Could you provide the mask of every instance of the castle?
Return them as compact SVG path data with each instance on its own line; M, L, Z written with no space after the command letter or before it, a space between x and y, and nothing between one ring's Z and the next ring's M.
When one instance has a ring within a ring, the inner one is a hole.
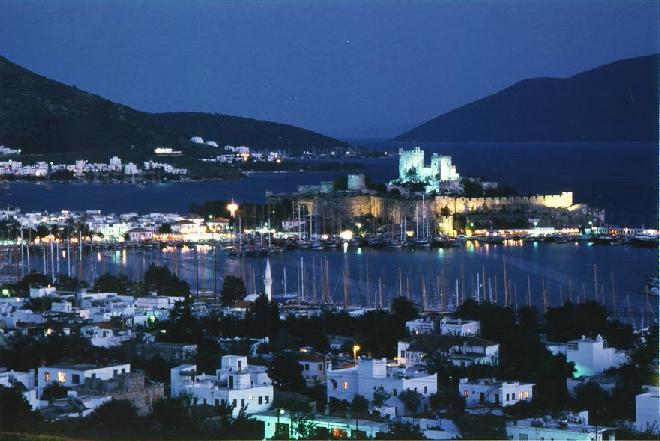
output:
M458 188L460 176L452 162L451 156L441 156L436 153L432 153L430 166L425 166L425 152L420 147L416 147L412 150L399 149L399 176L398 183L419 183L423 184L427 193L434 192L438 192L442 189L455 190Z

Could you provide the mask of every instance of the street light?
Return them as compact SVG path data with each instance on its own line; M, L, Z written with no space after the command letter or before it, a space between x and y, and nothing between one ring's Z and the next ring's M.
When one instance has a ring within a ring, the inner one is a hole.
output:
M354 363L356 367L357 365L357 354L361 349L362 348L358 345L354 345L352 349L353 349Z

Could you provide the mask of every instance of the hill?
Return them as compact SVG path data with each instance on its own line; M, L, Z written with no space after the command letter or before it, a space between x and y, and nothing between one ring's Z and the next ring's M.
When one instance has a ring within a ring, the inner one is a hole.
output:
M36 74L0 56L0 143L20 149L29 154L48 154L78 152L94 154L126 150L149 152L154 146L166 145L192 148L189 138L194 135L206 136L224 144L238 144L256 147L282 147L292 150L314 147L321 149L347 145L343 142L306 130L288 125L217 114L188 113L152 114L133 109Z
M229 115L193 112L176 112L174 113L157 113L152 115L158 123L167 128L180 133L188 133L200 136L205 139L220 140L223 145L246 145L259 148L285 149L291 151L296 151L306 147L324 149L341 146L347 146L344 142L304 129L289 125Z
M394 141L451 142L574 142L584 141L615 142L658 141L658 54L647 56L621 60L564 79L552 78L539 78L524 80L496 93L448 112L396 137Z

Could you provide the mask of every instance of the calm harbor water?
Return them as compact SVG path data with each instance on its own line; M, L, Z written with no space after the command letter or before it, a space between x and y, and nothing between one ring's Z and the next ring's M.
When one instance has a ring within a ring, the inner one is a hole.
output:
M628 319L630 313L639 319L641 313L657 312L657 297L643 295L643 287L648 277L657 274L658 250L622 246L594 246L584 243L555 244L551 243L525 244L513 241L505 245L473 245L469 243L463 248L441 249L406 249L397 251L351 248L327 251L300 250L288 251L270 257L273 281L273 294L285 293L285 271L287 293L304 293L304 299L322 301L325 285L331 302L343 305L345 277L351 305L377 305L379 297L379 283L382 283L383 302L386 306L392 298L400 294L407 295L419 302L425 289L427 305L454 304L457 290L463 298L476 297L476 278L478 273L482 284L479 296L485 295L501 303L504 299L504 266L509 282L510 302L513 306L527 304L529 280L532 304L543 307L542 285L546 286L548 305L557 305L569 298L573 301L596 298L623 319ZM165 265L189 283L193 292L219 292L225 274L238 275L246 281L248 292L262 292L266 258L230 258L219 248L215 253L211 246L199 246L195 248L101 250L84 250L81 260L76 252L72 254L70 263L63 256L57 264L60 272L66 273L70 265L72 274L90 282L103 273L125 274L132 279L140 279L150 264ZM30 263L34 270L44 271L43 254L35 250ZM51 260L48 252L44 267L50 272ZM326 265L328 269L327 283L324 276ZM597 284L593 283L595 265ZM301 266L304 280L301 284Z
M434 151L452 155L459 172L464 176L482 176L514 187L523 193L553 193L563 191L573 191L575 201L606 209L608 221L630 226L657 225L658 215L658 160L657 145L645 143L626 144L445 144L424 146L428 156ZM134 212L164 211L187 212L191 203L215 199L234 198L238 201L263 202L266 191L281 192L293 192L299 185L313 184L345 175L345 171L274 174L256 174L241 180L147 184L142 188L132 184L9 183L0 188L0 206L14 206L26 210L71 210L100 209L106 212ZM397 158L357 160L365 166L364 173L376 181L390 180L397 175Z

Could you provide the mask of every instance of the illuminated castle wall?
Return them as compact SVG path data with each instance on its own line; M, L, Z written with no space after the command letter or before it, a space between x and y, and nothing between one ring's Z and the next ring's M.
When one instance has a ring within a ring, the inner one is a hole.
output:
M574 206L572 192L562 192L561 194L547 195L518 196L502 197L476 197L472 198L448 196L437 196L435 199L435 210L439 212L444 207L448 208L451 213L463 213L485 209L495 209L510 206L540 206L548 208L558 208L571 210Z
M316 214L346 218L370 215L396 224L400 222L402 215L413 217L416 209L423 202L418 200L393 198L371 195L356 195L346 196L319 195L308 197L301 197L297 199L298 203L306 205L308 209ZM449 215L467 213L487 209L498 209L515 206L522 207L539 207L574 210L583 206L573 204L573 192L562 192L562 194L502 197L489 197L469 198L453 196L437 196L424 201L426 212L439 217L444 207L449 210Z
M399 183L423 183L427 192L439 191L441 182L459 181L460 177L456 170L456 167L452 164L452 160L451 156L441 156L434 152L431 158L430 166L425 166L425 152L420 147L416 147L412 150L399 149Z

